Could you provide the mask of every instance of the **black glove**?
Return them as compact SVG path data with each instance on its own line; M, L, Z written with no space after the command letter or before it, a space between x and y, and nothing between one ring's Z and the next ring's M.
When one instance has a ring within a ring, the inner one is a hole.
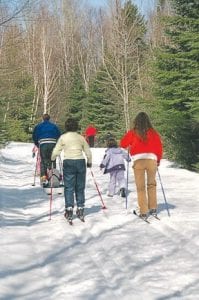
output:
M87 161L87 168L91 168L92 167L92 163L88 163Z
M32 156L33 159L35 157L35 153L33 151Z

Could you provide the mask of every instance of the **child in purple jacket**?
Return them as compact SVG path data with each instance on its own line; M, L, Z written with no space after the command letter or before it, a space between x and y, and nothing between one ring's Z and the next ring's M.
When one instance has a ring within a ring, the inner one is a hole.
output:
M117 183L118 183L120 190L121 197L126 197L126 191L125 187L126 185L124 173L125 169L125 160L130 163L131 159L126 151L118 147L117 142L114 138L110 138L107 142L107 149L103 159L100 165L101 170L102 169L104 168L104 174L109 173L110 173L110 179L108 187L108 196L112 198L115 193L116 187Z

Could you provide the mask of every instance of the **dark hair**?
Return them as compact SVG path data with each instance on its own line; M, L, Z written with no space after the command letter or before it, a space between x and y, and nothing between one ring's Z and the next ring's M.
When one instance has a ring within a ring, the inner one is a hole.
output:
M107 142L107 147L110 148L117 148L118 147L117 142L114 138L109 138Z
M153 127L151 123L148 115L144 112L141 112L135 117L134 122L134 126L133 128L138 135L144 140L146 140L147 136L147 132L150 128L154 128Z
M50 120L50 115L46 113L42 115L44 116L42 117L44 121L46 120Z
M79 125L77 120L73 118L69 117L71 118L68 118L65 122L65 128L66 132L70 131L74 132L78 131Z

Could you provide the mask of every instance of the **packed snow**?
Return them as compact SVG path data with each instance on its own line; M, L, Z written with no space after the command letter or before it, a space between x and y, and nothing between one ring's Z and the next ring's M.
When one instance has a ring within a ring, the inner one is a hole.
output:
M106 196L109 174L105 175L100 171L99 166L104 154L105 148L92 148L94 181L90 169L87 169L85 224L75 217L73 226L69 225L63 216L64 208L64 197L53 191L52 198L44 192L39 183L39 177L36 178L36 185L33 187L36 158L32 158L32 150L33 144L12 142L0 151L0 206L1 210L0 267L0 300L7 300L81 300L107 300L111 299L134 300L165 300L176 299L195 300L199 299L199 238L198 234L199 222L199 174L182 169L175 166L167 160L163 159L159 168L162 184L157 175L158 210L159 220L151 217L149 225L131 213L137 207L136 192L131 163L128 167L129 193L127 201L116 194L112 199ZM107 209L103 209L100 193ZM50 200L52 200L52 208L50 220ZM100 194L98 193L95 183L96 181Z

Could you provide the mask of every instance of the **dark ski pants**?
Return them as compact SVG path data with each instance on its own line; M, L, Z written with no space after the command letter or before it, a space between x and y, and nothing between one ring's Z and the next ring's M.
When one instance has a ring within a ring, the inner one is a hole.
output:
M86 164L85 159L65 159L63 162L63 167L64 185L65 207L66 208L70 207L74 207L74 196L75 194L77 207L84 207L85 199L85 193L86 171Z
M54 147L55 147L55 143L45 143L40 145L40 149L41 165L41 177L43 176L47 176L47 169L51 169L52 165L51 159L51 155ZM53 164L53 168L56 168L56 161L54 161Z
M95 136L88 136L87 140L88 138L88 143L90 147L94 147L94 144Z

